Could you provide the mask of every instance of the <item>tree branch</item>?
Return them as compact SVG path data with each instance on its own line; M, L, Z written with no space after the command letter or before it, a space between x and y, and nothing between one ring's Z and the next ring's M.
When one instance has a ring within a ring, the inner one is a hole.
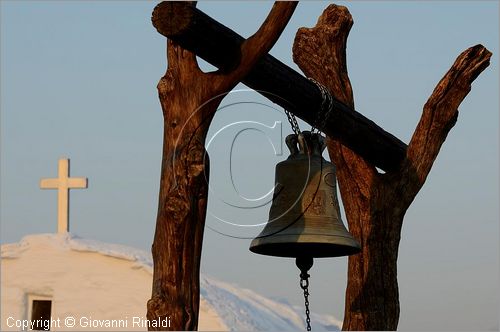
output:
M230 90L250 72L258 61L269 52L288 23L296 7L298 2L277 1L260 27L257 32L240 44L232 44L228 46L232 51L227 52L228 57L227 61L228 65L214 72L204 74L198 67L195 54L186 50L174 50L173 45L169 43L168 50L168 58L169 68L176 68L179 75L186 71L191 75L196 72L197 79L211 91L213 96L226 93ZM205 15L195 15L199 12L194 9L195 5L191 2L165 1L156 6L152 15L152 22L159 32L168 36L172 34L184 35L197 34L197 27L202 26L212 19ZM196 39L199 44L201 40L203 46L209 49L217 47L217 40ZM188 38L185 46L191 46ZM224 30L232 31L223 26ZM182 56L182 62L178 58Z
M240 47L241 55L240 62L235 69L225 75L221 74L220 71L213 73L211 79L216 79L215 83L219 85L221 92L230 89L245 77L253 68L255 64L260 58L268 53L280 36L282 32L288 23L298 3L294 1L276 1L265 20L255 34L244 41Z
M407 152L407 160L404 165L405 171L412 175L414 196L424 183L437 156L442 145L451 129L456 123L458 116L458 108L460 104L470 91L472 83L484 69L488 67L492 53L480 44L466 50L460 54L452 66L437 85L424 107L422 115L410 142Z
M342 102L354 109L354 98L347 69L346 46L348 36L354 20L345 6L329 5L319 18L315 27L311 28L300 28L297 33L293 44L293 59L299 66L306 76L314 78L327 87L332 94ZM377 173L374 166L369 164L365 160L348 148L340 144L338 140L328 137L327 141L328 149L331 159L338 167L340 188L343 196L354 191L363 193L366 197L369 192L373 178Z

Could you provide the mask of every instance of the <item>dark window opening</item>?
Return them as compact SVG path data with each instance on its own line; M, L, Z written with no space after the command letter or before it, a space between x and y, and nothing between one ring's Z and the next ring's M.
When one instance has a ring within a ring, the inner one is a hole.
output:
M50 330L51 308L51 302L53 301L47 300L33 300L32 302L31 321L33 325L32 330L43 330L47 331Z

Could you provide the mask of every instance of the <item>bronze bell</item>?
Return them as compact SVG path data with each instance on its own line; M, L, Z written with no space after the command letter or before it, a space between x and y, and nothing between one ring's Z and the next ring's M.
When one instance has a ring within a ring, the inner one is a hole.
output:
M345 256L360 252L360 245L346 229L340 217L340 209L336 189L336 172L335 165L325 160L322 156L325 145L324 138L319 134L305 131L300 134L291 134L285 139L291 154L286 160L276 164L275 187L272 205L269 214L269 220L262 232L251 242L250 250L255 253L273 256L302 258L329 257Z

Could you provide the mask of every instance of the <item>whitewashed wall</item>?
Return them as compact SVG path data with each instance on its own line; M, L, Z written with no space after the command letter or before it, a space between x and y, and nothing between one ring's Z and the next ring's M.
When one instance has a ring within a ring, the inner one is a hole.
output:
M89 320L125 320L128 328L110 328L110 330L148 330L143 327L132 326L134 316L146 319L146 305L151 293L152 274L151 263L144 252L121 246L103 244L76 238L69 235L42 234L25 237L20 243L2 245L1 276L1 330L19 330L19 328L7 326L17 320L27 319L27 298L29 294L52 297L52 317L60 320L59 328L53 325L51 330L104 330L101 327L90 328L84 324ZM200 330L226 330L227 328L218 317L214 310L207 305L206 301L202 300L200 314ZM63 321L68 317L75 317L75 327L69 329Z

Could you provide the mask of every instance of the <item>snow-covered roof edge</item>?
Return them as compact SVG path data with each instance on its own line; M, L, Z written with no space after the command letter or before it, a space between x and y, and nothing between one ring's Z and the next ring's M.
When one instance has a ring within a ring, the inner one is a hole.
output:
M136 263L138 268L142 268L151 274L153 270L153 264L151 254L145 251L127 246L123 245L105 243L100 241L85 239L69 232L64 234L40 234L28 235L22 238L18 243L1 244L1 259L12 259L20 257L24 251L28 249L30 246L39 244L48 245L61 250L72 250L82 252L91 252L115 258L127 260Z
M301 321L304 308L267 298L249 289L242 288L234 284L223 282L201 273L200 280L201 296L216 313L224 324L228 326L239 327L245 330L255 330L256 325L263 330L286 329L290 330L303 329ZM152 274L153 266L151 254L146 251L123 245L104 243L99 241L80 238L76 235L69 233L65 234L38 234L25 236L18 243L1 244L1 259L13 259L20 258L24 252L32 247L49 246L57 250L61 250L96 253L115 258L133 262L138 267ZM316 330L340 330L341 322L332 316L312 313L311 317Z

